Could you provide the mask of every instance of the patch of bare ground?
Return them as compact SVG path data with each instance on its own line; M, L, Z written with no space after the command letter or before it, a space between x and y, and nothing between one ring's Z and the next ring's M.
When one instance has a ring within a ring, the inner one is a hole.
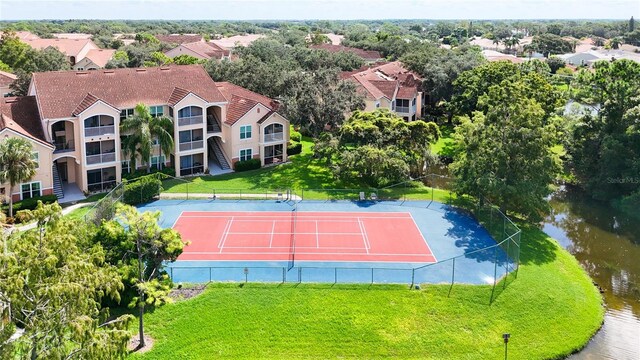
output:
M169 295L174 301L179 301L189 299L194 297L202 293L206 287L206 283L205 284L187 287L176 288L171 291Z
M129 351L133 353L133 352L138 353L143 353L147 352L153 348L154 342L153 338L147 335L144 335L144 339L145 345L142 347L140 347L139 335L136 335L132 337L128 346Z

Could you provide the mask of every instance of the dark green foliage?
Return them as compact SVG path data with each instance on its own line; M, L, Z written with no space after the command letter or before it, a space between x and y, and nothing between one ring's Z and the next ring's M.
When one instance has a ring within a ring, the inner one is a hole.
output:
M261 167L261 163L260 159L248 159L250 160L238 161L234 164L234 171L239 172L251 170L258 169Z
M44 205L45 204L50 204L58 200L57 199L56 195L43 195L45 196L36 197L19 201L14 203L13 208L14 206L14 211L27 210L35 210L38 204L38 201L42 201ZM7 206L2 206L6 211Z
M295 130L293 126L290 126L290 140L296 142L300 142L302 139L302 134L299 132Z
M149 202L158 196L162 190L162 184L157 175L152 174L138 178L134 181L124 183L124 192L122 200L123 203L131 205L141 204Z
M292 155L300 154L302 151L302 144L298 142L291 142L287 147L287 155L291 156Z
M551 71L551 73L555 74L559 69L564 68L566 64L564 60L560 58L556 57L551 57L547 59L546 58L546 62L549 67Z
M583 71L577 75L579 95L582 102L601 105L595 114L589 113L582 116L574 126L572 142L569 149L575 173L583 186L596 198L602 200L615 200L629 197L629 204L633 203L633 199L637 199L640 192L640 97L640 63L623 59L612 62L602 61L594 63L595 72Z
M548 33L546 34L542 34L534 37L532 41L531 46L537 51L541 53L546 57L556 54L562 54L572 52L574 47L570 42L557 35Z

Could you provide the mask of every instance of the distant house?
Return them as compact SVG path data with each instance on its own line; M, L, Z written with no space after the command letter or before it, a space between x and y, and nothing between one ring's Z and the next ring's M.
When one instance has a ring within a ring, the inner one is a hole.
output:
M502 53L494 50L482 50L482 54L487 60L492 62L495 61L499 61L506 60L516 64L519 63L526 61L526 59L517 57L513 55L507 54Z
M76 63L73 67L74 70L95 70L100 69L105 67L108 62L112 59L114 54L116 50L110 49L92 49L87 52L86 56Z
M23 39L22 41L26 43L35 49L42 50L49 48L55 48L66 55L72 68L78 70L88 70L87 65L92 69L96 69L104 67L104 65L99 66L99 64L106 64L110 58L105 61L102 60L108 55L113 55L114 51L109 50L97 51L101 49L90 39L68 39L64 38L42 39ZM80 62L91 53L92 57L88 57L90 61Z
M367 63L374 63L383 60L382 55L377 51L370 51L357 48L342 46L343 45L323 44L317 45L311 45L310 47L314 49L320 49L328 51L332 53L345 52L352 53L363 59Z
M226 50L211 42L197 41L198 42L186 43L181 44L165 53L169 58L174 58L180 55L189 55L204 60L208 60L212 58L219 59L229 58L230 51Z
M16 34L18 38L22 41L40 39L40 37L39 36L28 31L17 31Z
M94 36L92 34L82 33L56 33L51 35L56 38L63 39L90 39Z
M578 66L589 66L595 61L602 60L606 60L606 57L602 55L598 52L591 50L579 53L572 53L560 55L558 57L564 60L568 64Z
M249 34L245 35L237 35L229 37L224 37L219 39L215 39L210 42L215 44L221 48L227 50L231 50L237 46L244 46L244 47L248 46L253 42L259 39L265 38L266 36L262 34Z
M373 111L379 108L386 108L408 121L415 120L422 117L422 107L426 100L425 95L421 90L421 85L422 79L416 74L404 68L400 62L396 61L363 68L355 71L342 73L342 78L353 81L358 85L357 91L365 97L365 111Z
M8 97L11 92L10 87L11 83L13 83L17 78L17 76L11 73L0 71L0 97Z

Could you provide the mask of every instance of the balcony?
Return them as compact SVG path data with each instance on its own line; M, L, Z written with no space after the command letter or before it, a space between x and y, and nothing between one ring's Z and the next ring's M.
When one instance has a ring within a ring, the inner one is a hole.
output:
M284 135L283 131L278 133L264 134L264 141L265 143L278 141L282 141L284 139Z
M86 158L86 164L89 165L112 162L116 161L116 154L115 152L111 152L109 153L105 153L94 155L87 155Z
M406 106L397 106L395 107L395 111L398 113L402 113L411 114L415 113L416 109L416 108L415 104L414 106L404 107Z
M196 149L200 149L204 147L204 141L202 140L194 140L196 141L185 142L181 142L179 145L179 150L182 151L187 151Z
M197 115L195 116L183 117L179 117L178 120L178 126L184 126L198 124L202 124L205 118L201 115Z
M54 153L58 153L71 152L75 151L75 147L74 140L72 139L65 142L55 143L54 144L55 148Z
M115 134L115 126L113 125L108 125L106 126L90 127L86 127L85 130L85 137L90 137L104 135L110 135Z

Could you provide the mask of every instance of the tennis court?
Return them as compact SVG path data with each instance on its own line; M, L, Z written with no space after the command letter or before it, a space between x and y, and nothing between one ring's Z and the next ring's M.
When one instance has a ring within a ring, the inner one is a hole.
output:
M410 212L327 212L307 211L249 212L185 211L180 214L173 228L181 233L182 237L191 241L178 260L239 261L321 261L419 263L435 263L436 259Z

